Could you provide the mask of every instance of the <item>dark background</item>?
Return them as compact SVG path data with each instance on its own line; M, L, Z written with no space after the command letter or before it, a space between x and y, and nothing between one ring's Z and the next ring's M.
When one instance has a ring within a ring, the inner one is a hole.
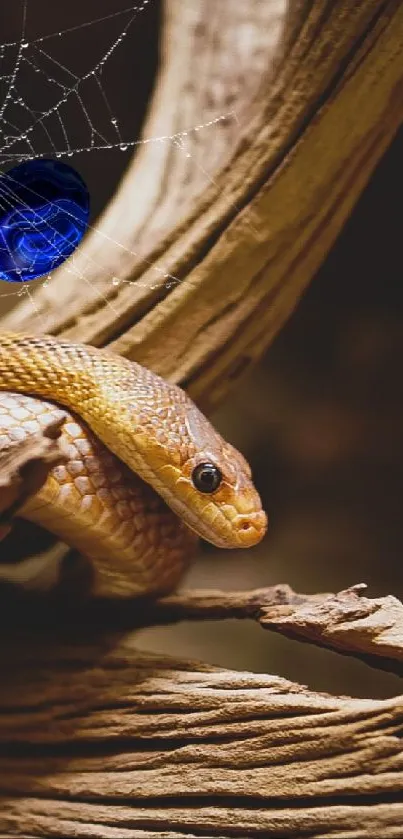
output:
M213 418L220 430L248 456L272 524L265 543L248 552L224 552L202 545L200 558L185 584L230 588L246 588L285 582L302 591L334 591L358 582L367 582L370 596L403 595L402 555L403 551L403 384L402 184L403 134L399 135L384 157L338 241L296 311L259 366ZM252 624L191 625L142 631L137 639L141 646L246 670L262 670L291 678L317 689L360 696L384 696L401 691L398 680L349 659L265 633ZM101 82L127 141L138 137L156 71L161 8L154 1L137 19L104 70ZM124 0L72 0L67 4L53 4L46 0L28 0L27 41L125 8ZM51 54L81 77L107 50L112 37L123 29L123 16L41 43ZM94 219L113 192L133 152L115 149L77 153L69 161L84 175L91 193ZM21 4L4 0L0 5L2 41L20 38ZM88 139L88 124L81 111L73 108L62 115L73 148L81 148ZM49 107L50 90L43 66L34 77L20 83L30 87L32 109ZM93 122L102 131L110 130L104 106L90 86L81 92ZM33 141L35 149L43 151L44 137L38 134ZM64 142L55 123L51 134ZM21 126L22 112L17 111L14 118ZM12 47L6 60L13 62Z

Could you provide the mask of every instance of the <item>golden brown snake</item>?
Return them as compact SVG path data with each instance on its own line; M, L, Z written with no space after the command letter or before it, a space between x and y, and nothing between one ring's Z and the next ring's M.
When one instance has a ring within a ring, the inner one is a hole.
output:
M91 559L95 570L94 589L97 594L136 594L168 592L176 586L192 554L197 534L220 547L249 547L261 541L268 525L245 458L220 436L183 390L137 364L109 352L51 337L5 333L0 338L0 449L29 435L63 414L65 418L63 434L68 456L68 463L54 468L43 488L24 505L20 515L44 526Z

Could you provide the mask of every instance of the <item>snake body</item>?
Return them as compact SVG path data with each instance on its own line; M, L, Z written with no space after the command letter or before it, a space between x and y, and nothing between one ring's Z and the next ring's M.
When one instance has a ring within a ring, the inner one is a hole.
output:
M94 589L97 594L138 594L167 592L176 586L193 552L197 534L220 547L248 547L260 541L266 531L267 521L247 463L241 454L221 437L181 388L169 383L142 366L106 351L45 336L6 333L0 336L0 449L39 430L53 419L64 416L63 436L68 462L53 469L43 488L25 504L20 515L39 523L90 558L94 568Z

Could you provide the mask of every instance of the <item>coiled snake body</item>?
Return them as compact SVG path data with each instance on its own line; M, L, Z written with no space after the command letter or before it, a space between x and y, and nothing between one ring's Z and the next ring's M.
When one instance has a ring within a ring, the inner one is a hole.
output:
M176 586L194 549L195 533L221 547L248 547L260 541L268 525L245 458L219 435L182 389L169 383L136 363L109 352L49 337L5 333L0 338L0 448L6 448L60 416L65 416L63 435L68 457L66 464L54 468L42 489L24 505L20 515L44 526L91 559L94 569L94 591L98 594L138 594L167 592Z

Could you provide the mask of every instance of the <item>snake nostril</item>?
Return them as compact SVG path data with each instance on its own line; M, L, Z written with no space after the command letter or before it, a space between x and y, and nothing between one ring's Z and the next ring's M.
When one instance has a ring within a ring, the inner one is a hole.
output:
M241 526L241 530L245 531L250 529L251 527L251 522L247 520L248 521L244 521Z

